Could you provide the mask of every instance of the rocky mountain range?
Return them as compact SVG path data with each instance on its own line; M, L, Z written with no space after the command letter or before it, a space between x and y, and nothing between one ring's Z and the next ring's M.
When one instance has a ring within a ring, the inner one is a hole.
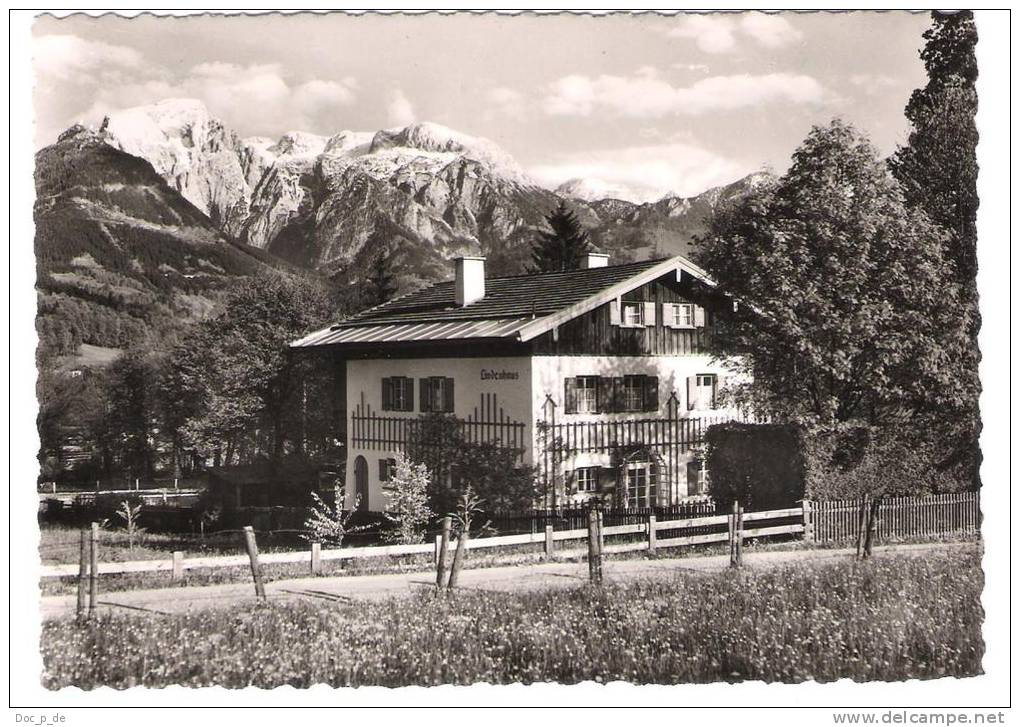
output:
M121 347L165 320L186 320L204 315L230 280L264 267L308 270L334 278L339 285L357 285L381 249L392 257L399 291L449 276L448 258L465 253L487 255L490 274L519 274L529 260L530 244L549 212L566 198L597 246L618 262L688 252L692 241L718 207L738 198L768 178L760 173L691 198L669 196L648 205L598 196L613 191L576 179L553 192L536 184L507 153L491 142L427 122L373 132L343 130L328 137L292 130L276 140L259 137L243 138L219 121L199 101L174 99L112 113L94 128L74 127L36 155L36 249L40 298L40 331L45 345L66 351L81 343Z
M262 137L242 138L213 117L198 100L173 99L113 113L97 129L109 145L150 162L157 173L207 216L225 234L241 243L265 250L294 263L331 274L358 269L382 246L399 255L413 278L432 278L450 255L467 252L487 254L494 272L518 272L527 256L519 254L560 198L570 198L595 243L621 260L688 251L692 236L704 230L704 221L716 206L745 192L763 178L759 174L689 199L669 196L655 203L638 205L609 197L615 190L574 179L554 192L537 186L507 153L491 142L428 122L373 132L344 130L328 137L293 131L275 141Z

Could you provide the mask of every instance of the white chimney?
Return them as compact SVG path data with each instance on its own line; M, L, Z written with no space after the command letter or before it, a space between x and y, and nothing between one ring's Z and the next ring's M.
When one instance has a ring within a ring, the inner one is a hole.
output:
M581 269L587 269L605 267L608 265L609 255L607 254L592 252L588 252L581 264Z
M457 305L463 307L483 298L485 294L485 257L464 256L455 259L455 300Z

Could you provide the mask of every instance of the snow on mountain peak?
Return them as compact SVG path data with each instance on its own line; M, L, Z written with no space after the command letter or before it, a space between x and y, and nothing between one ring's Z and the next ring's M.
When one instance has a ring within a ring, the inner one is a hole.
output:
M556 187L555 192L561 196L587 202L593 202L608 199L615 199L629 201L633 201L636 196L632 191L621 185L612 183L598 178L573 178Z
M278 156L305 157L315 157L322 153L328 141L327 137L300 131L290 131L283 135L277 143L267 150Z

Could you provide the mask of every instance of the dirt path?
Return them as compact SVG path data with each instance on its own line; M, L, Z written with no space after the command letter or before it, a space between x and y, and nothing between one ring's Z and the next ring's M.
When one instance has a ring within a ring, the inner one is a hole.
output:
M340 602L380 599L434 587L435 572L409 573L338 577L312 577L271 582L266 584L267 597L275 601L306 599ZM255 603L253 587L250 583L229 584L100 593L99 605L100 611L143 612L162 614L176 613L197 609ZM461 572L459 587L465 589L511 592L517 591L581 585L588 580L587 562L553 563L470 569ZM677 572L722 570L728 566L728 555L712 555L699 557L617 560L607 560L604 564L604 577L607 582L618 582L646 578L666 578ZM799 561L818 561L849 558L854 552L849 549L744 552L744 565L750 568L763 568ZM876 557L936 555L947 550L980 547L973 543L958 543L885 546L876 548ZM76 596L52 596L41 598L41 611L44 619L74 616Z

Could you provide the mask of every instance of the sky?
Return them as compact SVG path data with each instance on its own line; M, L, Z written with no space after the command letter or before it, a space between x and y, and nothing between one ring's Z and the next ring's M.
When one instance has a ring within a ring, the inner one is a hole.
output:
M61 131L76 122L97 123L111 111L177 97L197 98L241 136L279 136L294 129L328 136L343 130L374 130L430 121L499 143L536 181L551 188L573 177L621 190L634 201L649 201L670 193L688 197L762 169L784 172L795 149L813 126L840 116L865 132L884 155L906 141L908 128L902 112L912 90L926 81L918 53L930 21L926 14L899 12L808 13L618 14L606 16L382 15L311 14L220 17L39 17L33 28L33 65L35 73L36 149L53 142Z

